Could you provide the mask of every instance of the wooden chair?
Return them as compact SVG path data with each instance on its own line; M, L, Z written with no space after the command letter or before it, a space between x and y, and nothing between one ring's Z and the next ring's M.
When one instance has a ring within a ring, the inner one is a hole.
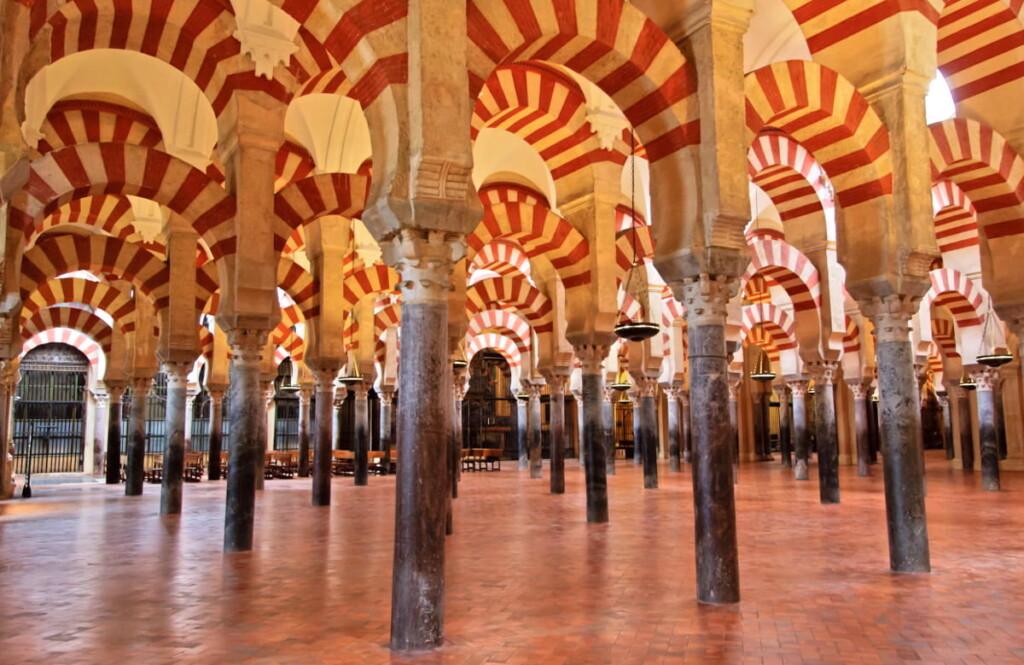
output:
M354 475L355 471L355 455L353 451L345 450L334 450L332 453L332 471L334 475Z
M200 482L203 478L205 470L204 456L203 453L191 452L193 453L186 453L184 465L184 473L183 478L185 482Z

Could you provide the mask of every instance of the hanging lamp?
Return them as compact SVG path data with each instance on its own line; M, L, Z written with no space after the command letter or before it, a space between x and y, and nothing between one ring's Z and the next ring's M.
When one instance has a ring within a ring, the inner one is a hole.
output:
M641 342L655 336L660 330L659 324L646 320L650 310L650 306L647 270L638 250L638 237L636 219L636 139L635 134L631 129L630 133L631 145L631 202L630 219L631 225L633 258L626 277L625 290L642 308L642 321L621 320L613 330L618 337L633 342Z
M343 376L338 379L338 382L347 387L350 386L354 386L363 383L363 378L360 373L358 364L350 354Z
M619 373L618 373L614 382L610 387L614 390L620 392L625 392L632 388L632 385L630 381L628 372L622 369L620 369Z
M965 390L971 391L975 390L977 386L975 382L965 370L964 370L959 381L959 387Z
M752 371L751 370L750 378L755 381L762 382L771 382L777 377L772 368L771 361L766 352L759 350L758 358Z
M978 363L991 368L998 368L1013 361L1013 357L1006 347L1005 335L1001 346L997 341L996 333L1002 334L998 324L992 324L993 314L990 302L986 315L979 352L976 357Z

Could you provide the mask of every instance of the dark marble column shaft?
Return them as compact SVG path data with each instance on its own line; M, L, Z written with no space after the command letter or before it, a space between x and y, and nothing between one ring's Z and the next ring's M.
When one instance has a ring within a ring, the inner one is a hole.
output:
M447 338L448 311L446 286L451 265L443 272L435 265L431 270L414 263L402 270L404 303L401 322L400 391L406 398L397 413L399 455L396 488L395 537L392 592L391 648L402 650L439 647L443 639L445 581L445 534L450 495L448 467L449 433L452 405L452 377Z
M333 450L345 450L348 443L348 435L345 431L343 413L344 406L347 396L347 391L344 387L340 387L332 397L332 407L330 415L332 432L331 445ZM354 452L354 442L352 442L352 449Z
M807 415L806 398L809 381L802 379L788 381L792 397L792 432L794 448L794 479L799 480L809 480L808 468L809 456L809 433L807 429Z
M611 340L605 342L591 343L592 342L574 343L575 353L582 366L582 393L583 421L582 444L586 489L587 523L604 523L609 521L609 512L607 486L607 466L605 455L604 427L602 421L602 406L604 394L602 363L608 354Z
M152 382L152 377L132 379L132 395L131 408L129 416L129 435L127 445L127 459L125 492L127 496L139 496L143 494L145 460L146 434L147 401Z
M602 412L602 422L604 433L606 475L616 475L616 451L615 416L615 403L618 398L618 393L610 387L605 387L603 391ZM581 397L577 404L582 414L582 401Z
M528 424L529 402L528 398L519 397L517 401L516 437L518 456L517 466L519 470L524 470L529 468L528 432Z
M818 452L819 492L821 504L833 504L840 502L838 450L838 431L835 406L835 392L834 379L838 364L834 362L811 363L811 372L815 382L815 429Z
M381 444L384 455L384 475L390 474L390 464L392 457L391 452L394 447L393 435L392 431L393 427L393 408L394 392L393 388L388 387L384 387L380 394L380 414Z
M727 388L729 396L727 406L730 446L729 444L730 458L732 465L738 465L740 452L739 439L739 382L730 378L727 382Z
M792 428L790 402L790 398L788 393L788 389L785 385L781 385L776 388L779 394L779 418L780 428L779 437L781 464L787 468L791 468L793 464L792 455Z
M329 506L331 502L331 488L333 460L332 448L334 443L333 430L335 405L334 394L334 382L340 368L333 365L314 367L315 391L315 427L311 501L313 506Z
M682 294L687 313L690 361L690 394L692 413L693 464L692 475L695 517L695 536L698 601L708 603L734 603L739 601L739 570L733 473L732 467L734 438L730 408L725 328L727 303L731 296L730 281L702 276L684 283Z
M368 486L369 472L368 462L370 441L369 422L369 403L368 396L369 386L364 382L355 386L354 413L354 427L355 461L354 484L358 486Z
M957 402L959 421L959 437L962 467L964 471L974 471L973 413L970 400L970 391L963 388L958 388Z
M122 400L125 389L123 385L108 383L107 387L109 399L108 404L108 419L106 441L106 461L105 480L106 484L119 484L121 480L121 438L122 416Z
M898 296L890 296L863 306L875 326L880 415L880 424L890 560L890 568L896 572L930 572L930 560L925 503L924 477L918 383L915 374L909 322L916 308L916 301Z
M275 390L273 380L265 375L261 377L260 388L262 396L262 409L258 427L259 427L258 436L261 446L256 459L255 484L257 491L263 491L265 483L266 454L273 434L269 425L269 417L271 410L276 408L275 398Z
M1008 455L1008 445L1006 432L1003 399L1003 379L1001 374L997 368L993 384L993 395L994 417L997 441L998 456L1000 460L1006 459Z
M223 401L224 395L222 390L210 391L210 427L208 443L208 479L212 481L220 480L222 476L221 458L223 439Z
M680 400L681 402L681 421L682 451L683 463L690 464L692 460L692 432L691 425L692 419L690 403L690 393L687 389L681 392Z
M451 498L458 498L458 488L461 477L461 466L463 447L464 446L462 424L463 400L467 388L466 381L467 369L460 369L453 372L453 405L450 428L451 434L451 442L450 451L452 475L450 479L451 483Z
M564 392L568 377L567 370L563 372L552 372L545 377L550 391L549 433L550 439L550 493L555 494L564 494L565 490L565 396Z
M224 538L224 549L229 552L252 550L255 507L256 478L259 459L264 455L265 443L263 436L266 418L260 375L261 356L265 346L266 332L238 329L228 333L231 352L229 395L229 414L231 438L230 458L228 467Z
M669 442L669 471L678 473L681 469L681 407L679 399L679 389L668 385L664 390L667 401L667 422Z
M167 379L166 408L165 414L166 432L161 489L161 515L179 515L182 509L185 447L186 408L188 383L187 378L192 363L175 363L165 362L162 367Z
M658 386L656 377L640 377L638 381L639 388L638 395L639 404L637 426L642 454L644 489L658 489L659 428L658 424L657 399Z
M868 398L871 385L861 380L851 380L847 382L853 397L853 409L855 432L855 441L858 476L865 477L870 475L870 447L868 427L868 423L870 416L870 404Z
M951 398L948 392L938 392L938 398L942 414L943 442L947 461L955 458L954 437L952 427L952 411Z
M530 475L531 479L538 479L542 477L543 462L542 457L542 429L541 402L540 398L542 389L541 385L531 384L528 389L529 397L528 424L528 456Z
M633 462L635 466L641 466L643 463L643 448L644 444L643 435L641 428L642 415L641 414L641 399L639 390L635 385L629 392L632 414L633 438Z
M299 446L298 465L298 476L304 478L309 477L310 470L311 408L312 395L313 391L312 387L302 386L299 391L299 421L298 442Z
M980 451L980 463L982 487L987 491L1000 491L999 454L999 444L997 430L995 399L995 384L999 379L997 370L987 367L979 366L971 371L971 376L977 387L975 392L977 405Z

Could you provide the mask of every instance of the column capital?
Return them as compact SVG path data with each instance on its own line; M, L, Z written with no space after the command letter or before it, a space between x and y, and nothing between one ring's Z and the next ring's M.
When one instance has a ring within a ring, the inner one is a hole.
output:
M261 363L268 337L269 331L258 329L236 328L227 332L231 361L243 364L257 364Z
M403 229L382 244L385 260L402 275L399 285L406 304L446 304L452 289L451 276L454 264L464 253L463 236L443 232L411 229Z
M737 294L739 283L738 278L727 276L714 276L703 273L695 277L684 279L682 289L682 301L686 308L688 324L692 326L725 325L727 318L727 310L728 302Z
M634 377L636 384L637 390L639 397L643 398L656 396L659 385L656 377L640 374Z
M396 390L391 386L382 386L378 394L382 406L391 406L393 402Z
M993 368L979 365L975 365L968 368L969 373L976 386L977 392L990 392L994 390L999 379L999 371Z
M905 342L909 340L911 319L916 313L921 300L921 297L896 294L882 297L876 297L859 302L862 314L870 319L874 325L877 343L890 342Z
M807 379L800 378L796 379L787 380L786 384L794 397L798 396L802 398L806 396L809 386L810 381Z
M839 361L834 361L820 360L807 363L807 369L817 386L833 386L839 367Z
M298 395L300 402L304 402L308 404L311 401L314 390L313 385L304 385L299 386Z
M575 354L581 364L583 374L600 374L602 364L610 350L610 343L604 344L599 341L593 342L589 342L577 343L570 340L573 345Z
M147 377L134 377L130 380L133 396L143 395L147 395L151 389L153 381L153 377L149 376Z
M569 379L569 368L565 368L555 367L557 368L546 369L541 372L549 388L551 395L564 395Z
M109 398L111 402L120 402L127 387L127 382L121 381L104 381Z
M528 395L530 401L539 400L543 389L543 384L537 383L529 383L524 386L525 391Z
M603 401L611 403L615 401L616 390L607 385L602 388L603 396ZM582 400L582 393L579 391L573 391L574 397L578 400Z
M867 397L870 391L870 383L866 382L861 379L851 379L846 381L855 401L864 401Z
M0 384L8 389L12 389L17 384L20 377L18 369L20 362L16 359L0 360Z
M226 390L223 388L208 388L207 391L212 404L216 405L222 403Z

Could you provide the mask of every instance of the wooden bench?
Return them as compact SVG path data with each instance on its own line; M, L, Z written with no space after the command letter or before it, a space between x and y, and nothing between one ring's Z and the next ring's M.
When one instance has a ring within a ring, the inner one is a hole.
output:
M397 467L397 450L392 448L386 462L385 459L385 451L369 451L369 467L372 472L381 475L395 474Z
M284 479L293 478L298 474L298 461L299 455L298 451L274 451L266 454L265 467L265 476L267 479L276 478L280 478Z
M346 450L334 450L332 453L332 473L335 475L354 475L355 471L355 455L354 451Z
M503 452L501 449L479 448L470 448L462 450L462 469L465 471L500 471L501 467L501 460Z
M191 452L185 454L183 480L186 482L198 482L202 481L205 471L205 454L196 452Z

